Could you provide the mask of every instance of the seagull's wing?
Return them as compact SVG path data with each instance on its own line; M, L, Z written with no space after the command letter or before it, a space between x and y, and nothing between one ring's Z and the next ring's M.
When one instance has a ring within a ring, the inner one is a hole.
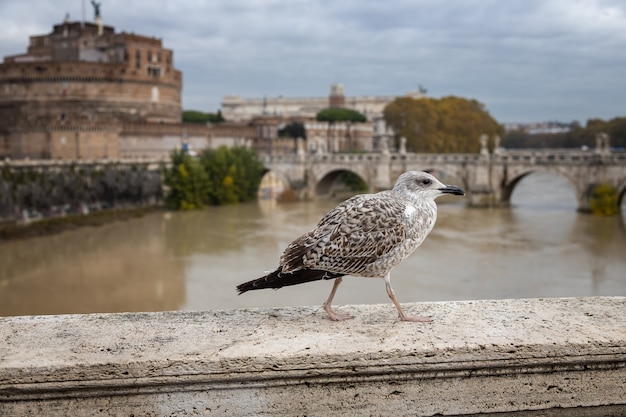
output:
M359 195L347 200L332 210L320 221L315 229L297 239L288 246L281 257L282 272L286 273L300 269L317 269L346 274L358 274L368 265L376 261L396 248L405 240L408 232L405 218L406 204L390 192L383 192L372 195Z

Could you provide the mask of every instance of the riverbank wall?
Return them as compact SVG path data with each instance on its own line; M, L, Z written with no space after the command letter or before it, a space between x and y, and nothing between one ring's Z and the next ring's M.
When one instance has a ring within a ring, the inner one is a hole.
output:
M0 414L15 416L40 415L54 416L121 415L170 416L212 415L247 416L320 416L324 415L455 416L626 416L626 297L593 297L587 298L498 300L406 304L406 313L431 315L432 323L398 322L393 305L343 306L341 310L357 316L353 321L330 322L319 307L219 311L12 317L0 318Z
M26 221L43 218L59 217L68 214L81 214L108 209L135 207L158 204L163 199L162 165L158 160L82 160L74 161L36 160L0 161L0 221Z

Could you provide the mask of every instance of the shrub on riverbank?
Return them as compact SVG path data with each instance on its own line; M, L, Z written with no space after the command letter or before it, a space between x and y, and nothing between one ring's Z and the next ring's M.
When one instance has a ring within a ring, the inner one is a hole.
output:
M165 201L168 207L177 210L188 210L202 208L206 204L207 198L210 188L209 178L202 164L187 153L187 152L176 150L171 155L172 166L164 171L165 183L169 188Z
M618 204L618 195L616 189L612 186L608 184L598 184L594 189L590 199L590 207L593 215L609 216L618 214L620 212L620 208Z
M208 195L208 203L215 205L229 204L248 201L256 198L258 190L265 166L259 159L256 152L242 147L221 147L214 150L207 150L201 155L200 160L209 177L210 187Z
M256 197L264 169L263 165L255 152L241 147L221 147L214 150L207 150L197 159L192 157L184 151L175 151L172 155L172 167L165 171L165 184L170 188L165 200L169 208L177 209L195 209L200 208L207 204L215 205L230 204L247 201Z

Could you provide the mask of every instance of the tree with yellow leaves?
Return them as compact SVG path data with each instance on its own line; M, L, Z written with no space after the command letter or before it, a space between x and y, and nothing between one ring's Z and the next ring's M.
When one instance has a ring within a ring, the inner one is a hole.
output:
M492 139L497 135L503 136L504 129L485 109L484 105L476 100L450 96L439 99L429 98L416 99L409 97L399 97L384 108L384 118L387 125L393 128L397 138L406 137L407 150L415 152L450 153L474 153L480 150L480 136L485 133Z

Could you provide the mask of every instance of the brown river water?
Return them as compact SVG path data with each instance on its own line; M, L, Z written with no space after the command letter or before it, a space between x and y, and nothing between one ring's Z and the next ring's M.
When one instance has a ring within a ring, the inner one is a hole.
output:
M332 282L320 281L281 289L254 291L237 297L235 286L275 268L282 250L296 237L310 229L336 202L324 201L281 204L269 200L234 206L212 207L202 211L151 214L143 218L66 232L53 236L0 243L0 316L108 312L223 309L321 304L328 296ZM571 296L626 295L626 208L623 204L621 216L602 218L577 213L573 191L563 179L545 174L532 174L521 181L514 193L511 209L470 209L459 203L440 204L437 225L419 249L392 272L392 283L400 302ZM335 298L335 304L390 303L381 279L346 277Z

